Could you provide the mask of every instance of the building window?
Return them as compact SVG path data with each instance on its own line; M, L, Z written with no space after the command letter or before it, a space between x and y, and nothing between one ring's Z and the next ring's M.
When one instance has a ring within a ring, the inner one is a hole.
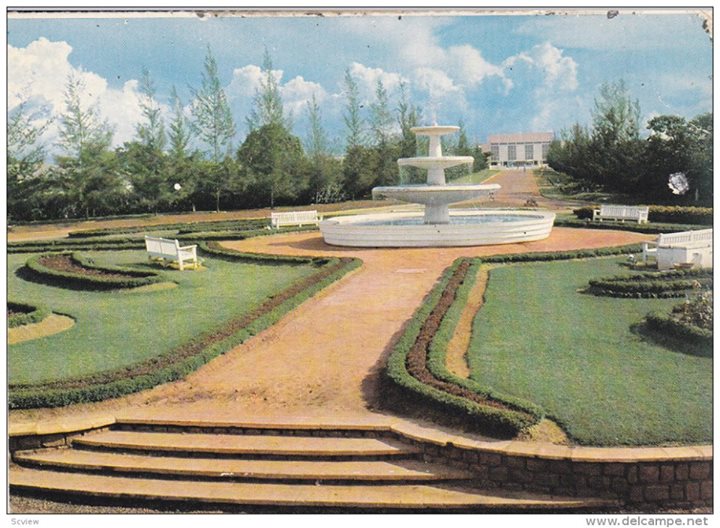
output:
M498 161L500 157L499 146L500 145L491 145L491 156L493 161Z
M516 145L508 145L508 161L515 161L517 158Z
M526 144L525 147L525 160L533 160L534 158L534 145L532 144Z
M549 150L550 144L548 143L543 143L542 146L542 159L546 161L547 157Z

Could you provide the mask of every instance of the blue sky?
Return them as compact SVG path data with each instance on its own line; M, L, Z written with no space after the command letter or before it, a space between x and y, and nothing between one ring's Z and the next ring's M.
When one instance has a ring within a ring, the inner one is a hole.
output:
M264 48L269 49L287 110L294 115L294 132L304 138L307 127L306 103L314 93L320 103L325 129L342 146L343 74L349 68L358 82L366 105L372 102L375 83L380 78L390 93L393 107L401 80L409 86L413 101L423 107L425 120L455 125L462 118L471 138L482 142L492 133L553 130L557 132L577 121L589 124L594 97L602 83L624 79L633 96L639 99L643 118L661 114L678 114L689 118L712 109L712 46L697 13L638 14L623 10L613 19L604 15L462 16L251 17L115 18L73 19L8 19L8 100L11 107L24 97L54 113L62 112L62 94L68 73L82 76L87 87L86 102L94 105L116 127L115 144L131 139L139 116L137 83L142 67L148 68L158 89L158 104L168 105L171 86L175 85L186 104L200 82L204 55L209 44L218 62L219 71L237 122L237 145L247 132L244 120L257 87ZM50 127L48 142L58 131Z

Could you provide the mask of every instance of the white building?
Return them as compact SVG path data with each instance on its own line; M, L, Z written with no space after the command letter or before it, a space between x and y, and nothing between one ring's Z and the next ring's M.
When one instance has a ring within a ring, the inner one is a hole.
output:
M554 138L554 132L538 132L533 133L497 134L488 136L488 144L483 145L483 149L491 155L489 161L491 168L497 168L517 166L545 166L550 143Z

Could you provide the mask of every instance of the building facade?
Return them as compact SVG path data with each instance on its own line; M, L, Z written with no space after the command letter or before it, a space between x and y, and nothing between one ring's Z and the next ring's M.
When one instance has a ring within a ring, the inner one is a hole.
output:
M550 142L554 139L554 132L539 132L535 133L499 134L488 136L488 144L483 145L483 149L490 154L489 163L491 168L498 168L520 166L541 166L546 164Z

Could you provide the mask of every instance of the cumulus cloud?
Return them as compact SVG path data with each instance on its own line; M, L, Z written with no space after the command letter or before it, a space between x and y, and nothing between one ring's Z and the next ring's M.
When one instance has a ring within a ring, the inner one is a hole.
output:
M387 91L392 92L399 88L401 82L406 82L409 80L398 73L385 71L381 68L375 68L364 65L357 62L352 62L349 69L351 74L357 83L361 98L365 100L370 100L374 99L378 80L380 80Z
M552 88L571 91L577 89L578 85L577 76L577 64L573 58L565 55L563 51L550 43L546 42L535 46L531 50L512 56L505 60L503 64L506 69L511 69L518 64L524 64L540 71L543 75L543 81L544 85Z
M70 61L72 47L65 41L51 41L42 36L24 48L8 47L8 111L23 101L27 101L34 107L47 107L50 113L56 116L63 114L65 110L65 91L68 77L72 76L82 82L83 88L80 94L81 103L85 109L95 105L102 119L106 119L115 130L113 146L117 146L132 139L135 134L135 125L141 120L140 97L137 80L129 80L119 89L109 87L107 80L97 74L73 66ZM58 121L56 119L48 129L43 139L48 144L54 143L59 135Z
M307 107L307 103L311 101L314 94L314 96L319 105L327 98L327 93L323 87L319 84L314 82L305 80L302 76L296 76L281 87L281 95L285 108L293 115L297 115L304 111Z

